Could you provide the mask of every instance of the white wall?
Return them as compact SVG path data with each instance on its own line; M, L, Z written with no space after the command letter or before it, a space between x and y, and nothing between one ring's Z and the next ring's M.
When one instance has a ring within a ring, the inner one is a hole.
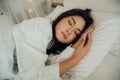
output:
M11 17L12 20L16 23L22 22L23 20L32 18L42 16L46 16L47 12L46 7L46 0L11 0L13 1L9 0L3 0L3 2L2 2L4 5L4 13L10 17Z

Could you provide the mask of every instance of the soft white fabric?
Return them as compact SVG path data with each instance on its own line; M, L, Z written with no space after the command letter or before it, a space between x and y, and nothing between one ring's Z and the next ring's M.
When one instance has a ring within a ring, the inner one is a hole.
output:
M61 7L62 6L58 6L48 15L46 16L49 17L51 20L51 22L57 18L57 16L58 16L63 12L69 10L69 8Z
M61 78L59 76L59 64L56 64L58 63L49 66L45 66L45 61L47 60L48 56L46 53L47 44L49 43L52 37L52 31L51 27L50 20L49 18L45 18L40 17L33 19L24 21L20 24L14 27L13 32L14 37L16 46L17 53L17 57L19 70L19 74L15 76L15 80L61 80Z
M108 20L113 19L119 17L120 17L120 14L118 13L109 12L105 11L106 12L102 11L93 11L92 9L91 13L96 22L95 22L97 25ZM56 19L58 15L59 16L62 12L72 9L77 7L75 7L71 8L58 6L46 17L49 17L51 20L52 21Z
M103 59L109 52L117 37L120 31L120 16L119 14L116 14L104 12L92 12L92 15L94 19L96 24L95 24L96 26L94 31L92 35L93 40L91 49L87 56L75 67L71 70L69 74L71 75L70 79L67 80L83 80L87 78L95 69L101 62ZM51 18L51 20L54 20L58 15L67 10L69 10L69 8L61 7L60 6L58 7L49 15L47 16ZM66 58L70 57L70 54L69 56L64 58L64 55L68 54L63 52L62 55L62 57L59 56L57 60L56 58L56 62L59 61L57 62L61 61ZM117 18L118 16L119 18Z
M111 51L110 49L109 53L103 60L100 64L98 67L97 65L97 67L94 72L95 73L93 73L85 80L120 80L120 33L116 40L114 46L113 44Z
M7 79L13 77L12 69L13 63L13 54L14 44L12 39L12 35L11 31L12 27L12 23L9 21L7 16L5 15L0 15L0 80L3 79Z
M79 8L85 9L86 8L90 8L94 11L110 12L120 13L120 4L119 6L120 2L119 0L64 0L64 6L68 8L76 8L74 7Z

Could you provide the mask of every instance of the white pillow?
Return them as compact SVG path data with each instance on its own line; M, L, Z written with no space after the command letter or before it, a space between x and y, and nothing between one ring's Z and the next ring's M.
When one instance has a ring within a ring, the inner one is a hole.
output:
M118 13L107 12L101 11L95 11L91 10L93 11L91 12L97 24L101 23L108 20L115 18L120 17L120 14ZM61 13L68 10L73 9L73 8L64 7L58 6L46 17L49 17L51 20L52 21L56 19Z
M64 6L70 8L78 7L79 8L85 9L86 8L90 8L94 10L92 11L98 11L111 12L119 12L120 14L120 4L119 6L120 2L119 0L64 0Z
M101 12L92 12L92 15L95 21L96 25L94 32L92 34L93 41L92 44L91 49L87 56L75 67L71 70L72 74L72 76L70 80L82 80L87 78L95 69L101 62L103 59L109 52L116 39L117 38L119 33L120 33L120 15L118 14L113 13ZM68 10L68 8L58 6L54 11L47 16L51 18L51 20L53 20L60 14L64 11Z

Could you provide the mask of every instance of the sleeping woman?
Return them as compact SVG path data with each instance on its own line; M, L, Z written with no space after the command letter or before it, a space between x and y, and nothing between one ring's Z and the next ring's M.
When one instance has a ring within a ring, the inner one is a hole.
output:
M13 32L13 36L15 43L16 47L15 48L15 58L18 59L13 61L17 61L17 63L13 65L19 68L15 69L17 70L17 72L14 78L16 80L61 80L62 75L69 71L71 69L79 63L87 54L89 52L92 41L90 32L91 33L94 27L92 26L94 21L90 14L91 10L89 9L81 10L83 9L71 9L71 10L64 12L59 16L52 22L49 21L51 20L47 17L40 17L29 20L26 20L21 23L15 27L14 26ZM45 64L45 63L47 59L50 54L72 54L72 56L63 60L55 62L54 64L46 65ZM86 32L86 37L81 36Z

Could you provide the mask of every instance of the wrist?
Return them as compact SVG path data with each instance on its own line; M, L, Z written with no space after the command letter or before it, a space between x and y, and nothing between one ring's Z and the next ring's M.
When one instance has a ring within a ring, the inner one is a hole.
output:
M76 66L80 61L81 60L79 56L75 55L72 56L73 61L75 64Z

